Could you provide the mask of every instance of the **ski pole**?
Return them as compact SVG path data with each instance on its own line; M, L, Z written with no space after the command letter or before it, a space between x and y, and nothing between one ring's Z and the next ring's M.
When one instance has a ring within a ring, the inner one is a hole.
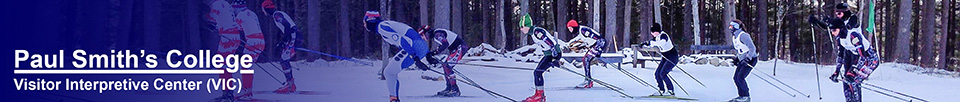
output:
M536 69L534 69L519 67L503 66L489 65L477 64L461 63L445 62L443 63L446 64L455 64L462 65L477 66L486 67L495 68L510 69L527 70L528 70L532 71Z
M624 74L629 77L643 85L648 86L658 91L663 91L661 90L660 90L654 86L646 82L640 78L630 73L621 67L619 66L617 66L617 69ZM608 62L604 60L600 60L601 62L605 64L609 64Z
M607 88L612 90L622 95L623 95L623 97L631 98L635 98L634 97L627 94L619 90L623 90L621 88L614 86L599 80L592 78L587 78L588 79L594 82L596 82L601 85L607 87ZM586 75L579 73L568 68L561 66L557 66L560 68L570 72L581 76L586 78L586 77Z
M884 92L878 91L877 90L866 87L863 87L863 89L865 89L879 93L886 96L898 99L903 101L910 102L912 101L910 100L908 100L900 97L894 96ZM926 102L925 100L924 102Z
M618 68L619 71L623 73L629 77L642 84L643 85L648 86L654 89L654 90L661 91L663 91L659 89L652 85L648 83L636 76L623 69L620 69Z
M474 84L478 86L479 86L479 84L466 76L467 75L464 75L458 71L459 70L453 69L451 68L452 71L454 71L454 73L461 77L470 83ZM489 95L493 95L493 94L488 92Z
M756 71L761 73L769 77L789 88L796 92L809 98L811 96L809 95L808 95L800 91L799 91L791 86L787 84L786 84L777 78L770 75L760 70L756 70ZM756 69L757 68L752 65L744 63L746 62L741 62L741 64L744 64L748 66L749 67ZM751 72L752 74L752 71Z
M265 70L262 66L258 64L253 64L256 65L262 70L268 74L268 75L274 79L279 83L281 84L285 84L285 82L283 82L277 78L272 74L268 71Z
M929 101L920 98L905 94L895 91L888 89L875 85L863 82L865 83L862 84L869 86L881 89L887 91L893 92L893 93L905 96L911 98L926 102L927 102Z
M796 95L790 93L784 90L778 86L777 86L770 82L766 79L754 73L750 73L753 75L761 79L770 85L773 86L786 94L790 95L792 97L796 97Z
M518 101L511 98L507 97L503 95L492 91L482 87L475 83L464 83L466 84L477 88L482 90L483 91L487 92L489 94L493 94L499 97L500 97L504 98L513 102L518 102ZM433 69L427 69L430 70L432 72L443 75L442 73ZM454 79L463 82L469 82L462 79Z
M662 60L668 61L670 63L676 63L674 67L678 68L679 69L685 74L689 77L693 79L701 85L701 86L706 87L703 83L687 72L682 68L677 65L680 63L677 63L666 58L667 57L662 56L663 54L657 51L654 51L661 55L660 57L664 59Z
M668 75L667 75L669 79L673 81L673 83L677 85L685 94L689 96L689 93L679 84L680 83L676 81L672 76Z
M813 27L813 25L811 25L810 28L812 33L811 34L812 38L813 37L812 41L814 42L813 44L814 54L814 58L816 62L814 62L815 69L816 73L816 76L815 76L817 79L818 95L819 99L821 100L823 99L822 95L819 72L819 64L818 66L819 59L817 54L816 39L815 35L816 31Z
M303 48L296 47L292 47L290 48L295 48L297 50L308 52L314 53L326 56L332 57L343 60L354 62L360 64L369 66L373 66L373 64L365 62L350 58L339 56L334 55L317 51L315 51Z

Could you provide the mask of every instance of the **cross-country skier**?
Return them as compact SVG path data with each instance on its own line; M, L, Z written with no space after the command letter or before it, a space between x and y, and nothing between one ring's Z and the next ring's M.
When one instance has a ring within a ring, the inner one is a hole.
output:
M282 59L280 62L286 81L283 86L279 88L274 91L276 93L285 94L295 92L297 88L293 76L292 67L290 63L290 60L295 53L295 47L297 36L299 36L300 32L297 26L293 21L288 14L282 11L277 10L275 4L270 0L266 0L261 4L262 12L265 15L272 16L273 20L275 24L280 30L283 36L282 43L276 47L281 50L280 53Z
M446 82L446 88L436 94L439 96L443 96L450 97L460 96L460 91L457 85L455 77L453 68L456 65L451 63L458 63L461 59L466 53L469 48L460 36L452 31L445 29L438 28L436 29L432 29L428 26L424 26L419 32L425 35L439 45L437 49L429 52L427 55L428 60L433 60L433 56L437 54L447 54L446 58L441 65L443 69L444 79Z
M389 61L384 72L384 76L386 79L391 102L399 102L398 94L399 82L397 78L399 72L404 69L414 65L421 70L425 70L429 68L423 61L427 59L429 63L436 63L437 61L428 57L429 47L424 39L416 30L405 24L394 21L386 21L380 18L379 12L375 11L366 11L364 18L364 25L368 31L375 32L382 36L383 40L391 45L400 48L400 51L394 56L389 59L384 59Z
M265 43L264 36L260 28L259 20L255 12L247 8L245 0L234 0L232 5L235 10L236 16L236 21L240 27L240 31L243 35L242 40L243 38L243 54L247 54L252 56L255 62L259 58L259 54L263 51L265 47ZM251 100L253 93L252 88L253 78L253 74L241 74L241 82L243 85L239 94L236 99L239 100Z
M733 60L735 65L737 66L733 79L737 87L739 96L735 98L730 100L729 102L749 102L750 100L749 89L745 80L745 79L753 68L752 66L756 65L757 61L757 56L756 47L753 42L749 34L742 30L741 21L737 20L733 20L733 21L729 23L728 29L731 31L732 36L732 42L734 47L737 51L736 58Z
M212 22L216 28L220 36L220 41L217 53L222 55L229 54L247 54L252 56L255 61L264 48L264 38L260 28L257 16L254 12L246 8L246 4L245 0L234 0L229 3L223 0L216 0L211 3L211 10L208 14L208 20ZM252 84L253 74L241 74L241 83L243 86L236 96L232 90L227 90L220 99L249 100L252 98ZM224 74L220 74L220 78L232 78L233 74L224 69Z
M835 82L839 82L841 80L835 79L839 76L841 68L845 69L843 75L844 93L847 102L861 102L861 90L860 85L863 80L877 67L879 58L874 49L872 49L868 39L862 35L859 25L857 17L850 12L847 5L843 3L840 4L836 5L836 18L830 19L818 19L814 16L810 16L809 22L821 28L829 27L831 35L835 37L837 49L840 49L837 56L837 66L835 71L829 79Z
M525 99L523 102L543 102L547 99L545 99L543 83L543 72L550 68L550 67L559 66L559 63L562 49L561 42L553 36L552 36L550 32L542 28L534 26L532 19L529 14L525 14L521 19L519 23L521 33L529 35L537 45L539 45L543 52L543 56L534 71L535 94Z
M590 63L593 59L600 58L601 53L605 47L605 39L598 33L593 29L585 26L581 26L574 20L570 20L567 24L567 29L573 34L579 35L569 41L570 45L568 47L576 52L586 52L581 60L583 62L584 72L586 76L583 83L574 88L592 88L594 83L590 80L591 76L591 70Z
M676 65L679 58L678 52L674 48L673 42L667 33L663 32L659 23L654 23L650 30L653 37L650 42L644 42L639 45L649 48L653 47L657 47L661 53L663 57L657 69L654 74L658 84L659 91L649 96L675 96L673 84L667 75ZM666 86L666 89L663 88Z

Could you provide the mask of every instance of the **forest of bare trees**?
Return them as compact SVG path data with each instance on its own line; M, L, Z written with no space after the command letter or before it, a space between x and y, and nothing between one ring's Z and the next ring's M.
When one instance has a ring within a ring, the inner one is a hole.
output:
M960 28L955 22L960 20L959 0L739 0L274 0L279 10L287 12L293 17L303 34L297 46L347 57L379 59L389 47L384 47L378 36L364 30L360 22L364 11L380 10L386 19L407 23L412 26L430 25L435 28L446 28L463 35L469 47L486 43L505 50L512 50L530 43L528 36L519 33L517 21L523 13L530 13L537 26L556 31L559 39L570 39L575 36L566 33L562 24L571 19L577 20L581 24L596 29L609 39L614 40L616 44L608 44L608 54L649 38L648 29L651 23L658 22L664 26L666 32L670 33L682 54L703 53L715 53L689 50L690 45L726 45L726 21L732 17L744 21L746 31L754 35L762 60L781 59L794 62L814 62L817 57L820 64L833 64L836 51L826 31L821 29L812 29L806 20L808 15L830 15L834 4L842 2L850 4L861 19L862 26L885 62L895 62L915 64L920 66L958 71ZM204 28L207 24L202 20L209 8L206 1L154 0L111 0L105 1L74 3L61 3L56 5L62 15L73 15L77 17L65 17L59 31L67 41L80 42L88 32L100 32L115 39L94 39L114 44L69 44L63 46L69 47L74 46L112 48L145 47L142 49L209 49L216 46L216 34ZM271 29L275 26L266 15L260 14L262 28L267 37L267 45L276 45L281 36L278 29ZM105 15L123 15L91 18L93 14L69 11L85 11L90 9L101 9L110 11ZM296 59L312 61L320 59L331 60L337 59L311 54L299 54ZM273 47L267 47L263 61L272 61L278 57ZM260 0L247 0L249 9L260 12ZM95 23L95 21L116 22L98 26L78 25ZM813 47L819 50L811 54ZM142 39L163 39L159 41Z

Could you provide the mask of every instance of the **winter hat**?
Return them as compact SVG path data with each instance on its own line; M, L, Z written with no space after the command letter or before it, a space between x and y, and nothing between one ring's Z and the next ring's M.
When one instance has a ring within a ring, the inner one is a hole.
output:
M261 7L265 9L274 9L276 8L275 5L272 0L266 0L262 3Z
M521 18L520 22L519 23L520 27L532 27L534 26L533 23L532 19L529 14L524 14Z
M847 4L843 3L840 3L836 5L835 8L836 10L841 11L847 11L849 7Z
M375 31L376 27L377 27L376 25L382 21L382 20L378 11L366 11L363 19L365 23L365 27L366 26L368 31Z
M853 16L851 11L847 10L849 9L849 6L847 4L843 3L839 3L838 5L837 3L835 10L838 12L842 12L844 14L842 18L841 16L842 19L847 19L852 16Z
M661 26L659 23L653 23L652 27L650 29L651 32L661 32L662 31Z
M579 23L578 25L577 21L573 20L569 20L567 23L567 27L579 27Z

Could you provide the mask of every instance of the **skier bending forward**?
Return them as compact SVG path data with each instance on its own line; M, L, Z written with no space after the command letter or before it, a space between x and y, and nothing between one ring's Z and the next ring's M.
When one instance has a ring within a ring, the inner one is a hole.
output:
M559 41L554 37L546 30L542 28L534 26L532 19L529 14L525 14L521 19L520 24L520 32L531 36L536 44L539 45L543 52L543 56L534 71L535 94L525 99L523 102L542 102L546 101L543 89L543 72L547 70L549 67L558 66L561 53L563 47L560 47Z
M389 60L384 71L384 76L387 82L388 90L390 94L390 102L399 102L398 93L398 88L400 84L397 78L399 72L404 69L413 65L422 70L428 69L427 65L422 62L425 57L429 60L431 59L427 54L429 50L427 43L419 33L406 24L394 21L385 21L380 18L379 12L375 11L366 11L364 18L364 25L368 31L376 32L378 34L382 36L383 40L391 45L401 48L397 54L390 58L384 60ZM432 63L436 61L428 61Z
M432 39L436 43L440 45L436 50L430 51L427 55L427 59L433 61L434 55L442 53L447 54L446 58L442 64L444 80L446 81L446 88L438 93L437 91L437 96L441 96L450 97L460 96L459 88L456 83L457 82L453 69L456 63L459 63L460 60L464 55L469 48L464 42L462 38L455 33L449 30L445 29L432 29L428 26L424 26L420 32ZM436 62L429 62L432 63L438 63Z
M569 47L575 51L581 51L586 52L581 60L583 63L584 72L586 76L583 83L574 88L592 88L593 84L591 73L590 62L594 59L600 58L601 53L605 47L605 39L598 33L593 29L585 26L581 26L574 20L570 20L567 24L568 31L579 36L570 40L570 44Z

